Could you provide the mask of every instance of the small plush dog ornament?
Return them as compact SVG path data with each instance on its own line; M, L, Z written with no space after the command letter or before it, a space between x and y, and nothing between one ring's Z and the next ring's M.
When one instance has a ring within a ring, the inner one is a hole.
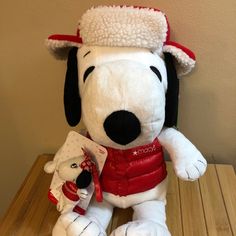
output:
M163 153L163 147L167 150L173 163L176 175L183 180L192 181L198 179L205 172L207 164L205 159L192 143L182 134L175 129L177 117L179 76L187 74L192 70L195 64L195 54L180 44L170 41L170 28L165 14L159 10L151 8L124 6L101 6L88 10L82 17L78 26L77 35L73 36L65 35L52 35L47 40L47 45L52 54L61 59L67 59L67 70L65 82L64 97L65 112L68 123L72 126L77 125L82 117L84 123L92 140L107 148L108 156L103 170L100 179L104 199L102 203L92 201L85 215L82 216L74 212L68 212L60 216L53 230L53 235L60 236L71 236L78 235L91 236L106 235L105 231L112 216L113 207L125 208L132 207L134 211L133 220L119 227L112 232L111 236L165 236L170 234L166 225L166 216L165 211L167 184L167 173Z
M58 177L60 178L60 182L56 189L59 193L58 200L49 190L48 197L53 203L57 205L57 210L62 213L72 210L80 214L84 214L85 210L78 204L80 200L85 200L88 195L87 186L88 188L91 183L93 177L94 184L96 191L96 199L98 202L102 201L102 196L96 164L92 160L88 153L82 148L84 155L73 157L59 162L55 157L53 161L47 162L44 167L45 172L50 173L57 172Z

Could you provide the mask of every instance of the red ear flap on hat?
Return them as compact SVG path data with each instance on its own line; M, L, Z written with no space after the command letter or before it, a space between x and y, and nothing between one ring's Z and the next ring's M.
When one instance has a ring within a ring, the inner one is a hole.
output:
M82 15L82 16L77 29L77 35L62 35L58 34L52 35L46 40L46 45L51 53L57 58L62 59L66 59L69 51L72 47L79 47L83 44L87 45L96 46L125 47L132 47L147 48L158 53L160 55L167 52L173 55L175 59L177 75L184 75L190 72L193 68L195 64L195 58L194 53L185 47L175 42L170 41L170 29L166 15L158 9L144 7L122 6L99 6L88 10Z
M59 59L66 60L68 56L69 52L72 47L76 47L79 48L82 43L82 39L79 34L79 29L77 32L77 35L66 35L58 34L50 35L46 40L45 42L46 46L51 54L57 59Z
M176 69L178 76L185 75L187 74L194 68L196 60L195 55L191 50L175 42L169 41L168 41L164 44L163 49L163 53L168 53L172 54L175 60Z

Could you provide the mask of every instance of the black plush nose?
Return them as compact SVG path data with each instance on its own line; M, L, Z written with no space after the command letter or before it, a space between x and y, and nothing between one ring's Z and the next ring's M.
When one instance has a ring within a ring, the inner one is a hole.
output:
M92 177L90 172L86 170L83 170L77 178L76 181L76 186L81 189L83 188L87 188L90 184L92 180Z
M131 142L137 138L141 132L141 128L139 119L132 113L128 111L122 110L111 113L104 122L104 128L106 133L110 139L119 144L124 145L125 145Z

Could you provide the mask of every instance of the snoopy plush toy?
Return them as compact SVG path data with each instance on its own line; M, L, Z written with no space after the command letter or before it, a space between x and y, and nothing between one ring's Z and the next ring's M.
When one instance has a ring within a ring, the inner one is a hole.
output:
M74 156L76 157L69 158L63 161L59 162L55 159L46 163L44 167L45 172L50 173L58 172L57 173L59 177L62 182L59 186L59 197L55 201L55 197L50 196L49 199L57 205L57 210L61 212L61 213L65 212L69 209L73 209L79 201L84 199L87 197L88 193L86 189L91 183L92 175L88 169L83 168L83 164L87 161L83 156Z
M167 176L166 167L163 155L163 148L168 152L172 161L176 175L183 180L192 181L197 179L204 174L207 165L206 161L198 150L185 136L175 129L177 117L179 76L189 73L195 65L195 54L185 47L170 40L170 30L166 15L158 9L127 6L99 6L88 10L82 17L78 26L77 35L51 35L47 40L47 46L52 54L60 59L67 59L67 68L64 93L65 114L68 122L71 126L76 126L82 118L87 129L89 137L95 142L107 148L108 156L100 178L100 182L103 192L103 203L92 201L85 215L83 216L71 211L65 213L60 216L53 230L53 235L60 236L96 236L106 235L105 231L112 216L113 207L125 208L132 207L134 211L133 220L115 229L110 235L115 236L166 236L170 234L166 225L166 217L165 210L167 186Z

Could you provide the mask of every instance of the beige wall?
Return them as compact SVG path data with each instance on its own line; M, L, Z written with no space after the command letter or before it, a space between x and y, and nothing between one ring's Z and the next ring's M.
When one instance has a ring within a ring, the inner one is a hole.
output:
M128 4L158 7L167 13L172 29L172 39L177 41L189 47L196 52L198 63L196 68L192 74L181 81L181 96L179 122L180 130L184 133L196 144L209 160L222 163L233 163L236 167L235 137L236 129L235 125L236 111L235 107L236 79L236 0L204 0L192 1L188 0L110 1L54 0L50 1L42 0L31 1L27 0L20 1L1 1L0 14L0 106L1 112L0 135L1 147L0 184L1 191L0 198L0 215L4 212L38 154L43 153L54 153L63 142L69 129L64 118L62 99L65 67L64 62L54 60L48 53L44 46L44 40L50 33L64 33L71 34L75 32L77 21L83 12L92 5L107 4Z

